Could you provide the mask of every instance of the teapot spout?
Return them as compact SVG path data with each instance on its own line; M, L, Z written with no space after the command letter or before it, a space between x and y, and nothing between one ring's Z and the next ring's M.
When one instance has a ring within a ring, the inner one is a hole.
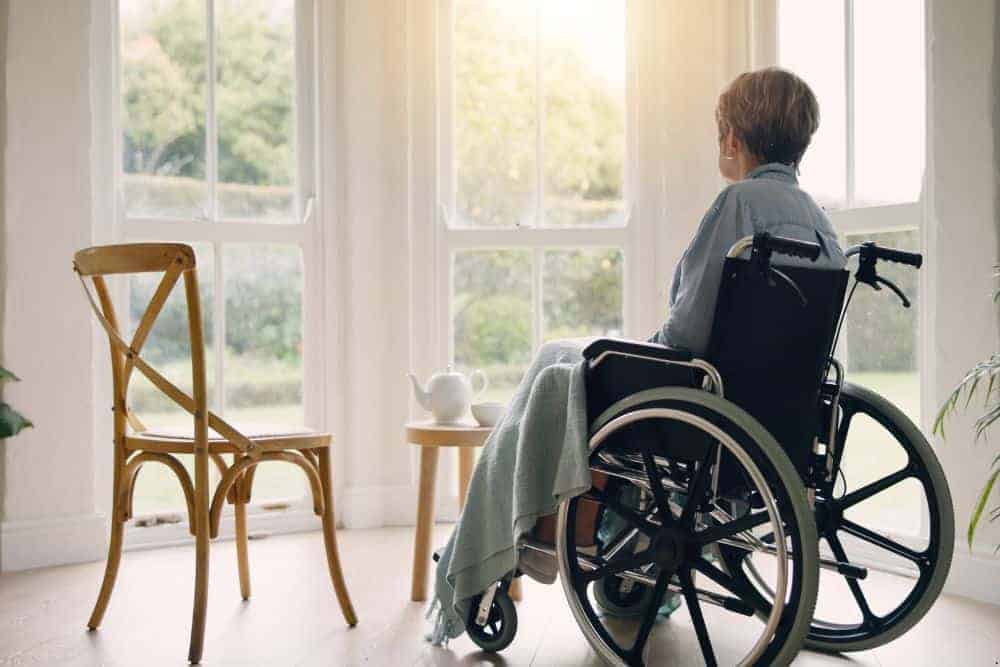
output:
M420 383L413 373L409 373L407 374L410 379L413 386L415 396L419 404L426 410L430 410L431 408L430 394L426 390Z

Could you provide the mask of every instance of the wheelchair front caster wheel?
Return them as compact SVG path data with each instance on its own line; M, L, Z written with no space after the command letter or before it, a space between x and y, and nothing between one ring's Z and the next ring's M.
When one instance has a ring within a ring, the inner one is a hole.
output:
M472 641L484 651L489 652L498 652L510 645L514 638L517 630L517 613L513 602L507 592L502 589L496 591L486 623L482 625L476 624L476 617L480 601L482 596L473 597L466 625L466 629Z

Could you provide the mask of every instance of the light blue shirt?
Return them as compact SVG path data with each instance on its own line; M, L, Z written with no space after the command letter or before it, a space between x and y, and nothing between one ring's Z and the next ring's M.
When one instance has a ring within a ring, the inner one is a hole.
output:
M732 245L742 238L763 232L794 239L819 243L822 253L816 262L776 254L773 262L778 265L805 265L817 268L842 269L846 260L827 215L806 192L799 188L794 168L780 163L769 163L752 170L744 180L731 184L722 191L704 217L693 239L684 253L675 272L670 292L668 319L660 330L650 338L650 342L691 350L697 356L703 356L708 346L725 256Z

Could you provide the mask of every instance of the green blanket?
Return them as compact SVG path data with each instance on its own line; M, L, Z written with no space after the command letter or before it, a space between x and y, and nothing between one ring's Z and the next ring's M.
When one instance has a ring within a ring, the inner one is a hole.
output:
M584 493L591 485L588 457L584 364L581 353L586 341L574 340L545 343L528 370L503 417L486 441L471 480L464 510L437 564L435 597L428 613L434 624L428 640L440 646L464 632L471 598L515 569L517 562L517 541L530 531L539 517L554 513L563 499Z

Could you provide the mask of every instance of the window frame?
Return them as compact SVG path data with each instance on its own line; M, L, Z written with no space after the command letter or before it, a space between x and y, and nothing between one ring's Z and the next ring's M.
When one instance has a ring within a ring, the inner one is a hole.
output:
M930 165L930 112L931 74L929 70L928 1L923 0L925 108L924 132L926 137L924 174L919 195L915 201L873 206L856 206L855 193L856 160L854 95L855 81L854 9L856 0L842 0L844 8L844 55L846 126L845 156L846 162L845 203L843 207L826 211L842 244L851 236L877 233L915 231L920 238L921 252L926 254L929 250L928 227L926 223L926 187ZM933 323L934 295L929 286L929 276L926 268L918 273L917 302L921 305L916 330L916 356L919 391L920 419L918 425L924 433L930 433L936 408L933 404L933 383L935 360L929 334ZM750 0L750 10L748 58L752 69L780 65L778 22L781 0ZM921 512L918 536L895 532L888 526L882 527L886 533L903 543L917 547L928 534L929 518L924 507ZM876 566L892 568L891 562L880 559L878 550L855 547L863 558ZM846 350L846 340L843 335L837 350Z
M217 162L217 134L215 108L215 76L209 76L206 86L206 215L200 219L180 219L171 217L127 216L123 196L121 77L121 20L118 0L94 0L92 88L96 91L93 124L96 138L103 137L110 151L95 151L96 173L110 173L111 187L94 183L94 208L97 225L95 242L127 242L158 241L212 244L214 257L213 276L216 288L212 307L216 329L213 341L216 358L222 360L225 344L225 270L222 254L224 244L274 243L299 246L302 254L303 406L305 423L318 428L327 428L326 367L331 355L326 314L329 296L325 278L326 249L321 194L336 191L322 167L322 151L327 132L321 131L319 60L331 58L332 45L322 43L320 26L334 18L322 11L318 0L294 0L295 67L294 134L295 149L294 220L281 223L219 218L216 214ZM288 532L314 528L315 521L304 482L300 497L257 499L247 508L251 531ZM155 530L127 531L126 548L145 548L189 540L187 528L180 525L155 526ZM214 72L216 51L215 0L203 0L206 14L206 71ZM214 372L215 390L211 410L225 412L225 364L216 362ZM128 288L123 284L116 286L113 295L120 312L127 312ZM95 378L95 396L111 398L103 377ZM110 484L110 473L100 472L95 476L98 485ZM223 522L222 533L231 533L230 522ZM100 444L103 427L94 425ZM176 514L184 509L180 505L176 510L156 514ZM228 515L233 511L227 506L223 512Z
M443 306L436 310L436 358L439 365L454 362L454 321L452 313L455 255L463 250L531 250L532 275L531 280L531 343L533 351L542 343L544 328L543 263L546 250L569 250L598 247L620 249L623 257L622 293L622 321L625 335L638 335L638 304L641 297L637 288L643 274L635 253L640 226L636 224L637 202L635 140L636 135L634 61L635 44L631 37L636 3L622 0L626 13L625 154L623 162L623 221L618 225L558 227L551 226L467 227L450 226L448 221L456 219L456 184L458 171L454 156L454 97L453 88L454 52L452 39L454 32L454 0L430 0L437 3L437 127L438 201L433 223L437 264L434 278L436 302ZM540 64L536 59L536 135L535 212L537 220L543 210L545 189L543 128L544 108ZM540 34L540 25L536 20L536 40Z

